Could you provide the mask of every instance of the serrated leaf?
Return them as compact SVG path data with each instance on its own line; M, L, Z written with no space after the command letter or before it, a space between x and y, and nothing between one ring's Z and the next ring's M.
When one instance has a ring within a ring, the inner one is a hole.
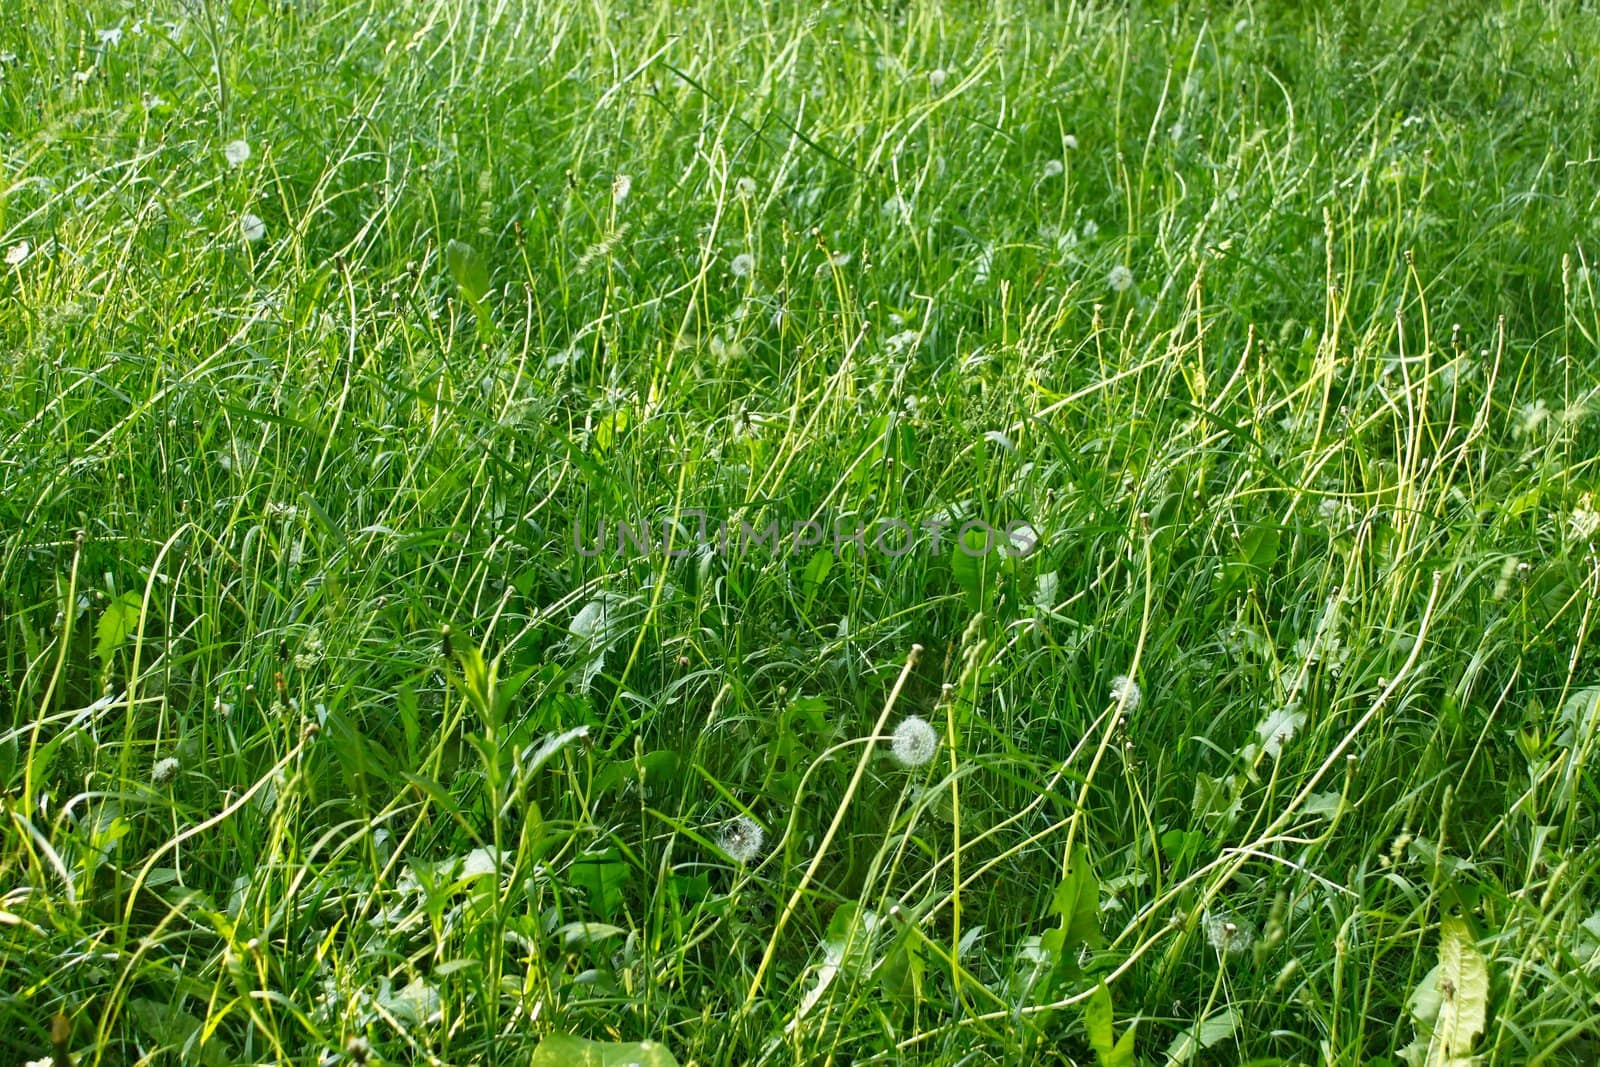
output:
M529 1067L623 1067L630 1064L639 1067L678 1067L678 1062L663 1044L652 1041L628 1042L593 1041L562 1034L551 1034L542 1040L529 1061Z
M107 660L139 626L141 617L141 597L137 592L129 590L110 602L102 614L97 626L96 656L103 661Z

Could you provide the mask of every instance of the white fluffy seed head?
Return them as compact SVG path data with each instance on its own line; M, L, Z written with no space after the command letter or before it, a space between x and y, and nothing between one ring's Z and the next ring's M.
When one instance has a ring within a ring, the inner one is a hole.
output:
M1110 697L1114 704L1119 705L1124 713L1131 712L1138 708L1142 700L1142 692L1137 682L1126 675L1118 675L1112 681L1110 689Z
M151 772L151 780L153 784L159 785L168 783L175 778L180 768L180 761L173 757L168 757L156 762L153 766Z
M924 719L918 716L909 716L900 722L894 731L891 743L891 751L894 759L903 766L916 767L925 765L931 761L938 747L938 736L933 727Z
M1249 950L1254 943L1256 936L1254 928L1245 920L1224 911L1214 912L1208 910L1203 916L1202 925L1208 941L1219 954L1230 956L1240 955Z
M731 273L736 277L744 278L750 275L754 268L754 257L747 253L741 253L733 258L730 265Z
M237 167L248 161L252 155L252 150L247 141L240 139L228 142L224 147L223 151L226 162L231 167Z
M717 840L718 846L739 864L747 865L760 856L765 842L765 832L758 822L748 816L739 816L723 829Z
M743 176L738 179L735 184L736 193L740 198L748 199L754 196L757 191L757 185L754 179L748 176Z
M617 174L614 179L612 185L612 198L614 204L620 204L629 196L632 186L631 176L626 174Z
M1117 265L1112 268L1108 276L1108 284L1111 289L1118 293L1124 292L1132 286L1134 280L1131 270L1123 265Z
M240 232L245 241L249 243L255 243L261 241L266 236L266 227L264 221L256 215L247 213L240 218L239 223Z

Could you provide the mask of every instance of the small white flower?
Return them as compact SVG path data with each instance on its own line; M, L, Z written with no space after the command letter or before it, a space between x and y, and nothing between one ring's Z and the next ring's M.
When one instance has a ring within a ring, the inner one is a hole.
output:
M1140 706L1142 699L1142 692L1139 684L1127 675L1117 675L1112 681L1110 689L1110 699L1125 712L1132 712Z
M239 224L240 232L246 242L253 243L261 241L266 236L266 227L264 221L259 217L250 213L245 213L240 219Z
M119 44L122 38L123 32L119 26L114 28L97 30L97 36L100 44L109 47L114 47Z
M717 840L718 847L739 864L748 864L758 858L765 842L765 833L762 827L753 819L747 816L739 816L723 829Z
M757 190L757 184L754 179L748 176L743 176L738 179L735 184L736 195L743 199L748 199L754 196Z
M167 757L155 763L151 771L151 780L153 784L160 785L170 782L176 775L180 767L180 761L174 757Z
M250 159L252 155L252 151L248 142L242 139L237 139L227 143L224 147L223 152L227 164L231 167L238 167Z
M18 266L27 260L33 251L31 245L28 241L24 240L16 243L7 250L4 259L6 264L12 266Z
M1044 165L1042 171L1042 177L1047 179L1059 176L1064 173L1064 163L1059 159L1050 159Z
M1111 269L1107 281L1108 286L1117 293L1126 292L1133 284L1133 276L1131 271L1128 267L1119 264Z
M947 78L947 72L942 68L937 68L928 72L928 79L930 88L936 92L941 91L946 82Z
M733 258L730 265L730 270L733 276L741 278L748 277L754 269L754 257L747 253L740 253Z
M1079 146L1079 142L1075 135L1067 134L1063 140L1064 147L1069 151L1073 151L1077 150Z
M924 719L918 716L909 716L899 723L892 735L891 752L894 759L903 766L910 767L924 766L932 760L938 747L938 736L933 727Z
M614 204L621 204L631 192L632 182L631 176L626 174L617 174L614 179L612 185L612 198Z

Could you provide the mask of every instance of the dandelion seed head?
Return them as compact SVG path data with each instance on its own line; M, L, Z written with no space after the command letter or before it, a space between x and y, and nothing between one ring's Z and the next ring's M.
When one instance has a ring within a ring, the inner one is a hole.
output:
M1202 923L1208 941L1219 954L1230 956L1242 955L1253 945L1255 940L1255 931L1249 923L1226 912L1206 910Z
M160 785L165 784L174 779L180 768L180 761L174 757L167 757L156 762L152 767L150 777L153 784Z
M1084 221L1080 228L1081 236L1086 240L1092 239L1098 235L1099 227L1095 220L1090 219Z
M16 243L6 251L4 260L7 265L14 266L20 265L28 259L32 251L32 246L28 241L24 240Z
M930 88L936 92L942 90L947 80L947 72L942 68L936 68L928 72L928 79Z
M742 278L747 277L754 271L754 257L748 253L740 253L733 258L730 265L730 271L736 277Z
M237 139L227 143L224 147L223 152L225 160L230 167L237 167L248 161L252 155L252 150L248 142L242 139Z
M738 179L735 184L736 195L743 199L748 199L754 196L757 190L757 184L754 179L748 176L743 176Z
M123 31L120 27L105 29L101 29L97 31L97 37L100 44L107 47L114 47L118 45L122 39Z
M1137 709L1142 701L1142 691L1137 682L1127 675L1119 675L1113 678L1110 688L1110 699L1116 704L1121 706L1124 712L1131 712Z
M892 735L891 752L894 759L903 766L910 767L924 766L931 761L938 747L938 737L933 727L921 716L909 716L898 724Z
M612 199L614 204L621 204L631 192L632 182L631 176L626 174L617 174L614 179L612 185Z
M260 217L250 213L246 213L239 219L239 227L241 235L247 243L256 243L264 239L266 232L266 227L264 222Z
M1129 268L1119 264L1110 270L1107 280L1107 284L1114 292L1121 293L1129 289L1133 284L1133 274Z
M1042 177L1047 179L1059 176L1064 173L1064 163L1059 159L1049 159L1044 165L1042 171Z
M746 865L758 858L762 851L765 841L765 832L758 822L747 816L739 816L726 826L719 835L717 841L719 847L738 863Z
M1079 142L1075 135L1067 134L1063 139L1063 146L1069 151L1073 151L1077 150L1079 146Z

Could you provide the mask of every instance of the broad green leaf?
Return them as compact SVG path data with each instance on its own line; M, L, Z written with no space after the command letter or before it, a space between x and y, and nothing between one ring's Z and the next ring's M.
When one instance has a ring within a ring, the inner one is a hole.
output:
M1062 917L1060 944L1048 946L1065 955L1075 956L1080 946L1101 947L1105 941L1098 925L1099 887L1087 850L1080 846L1074 849L1066 875L1055 891L1052 902L1052 913Z
M132 998L127 1004L137 1026L147 1037L181 1055L184 1062L197 1063L212 1067L233 1062L217 1038L200 1045L202 1021L174 1005L147 998Z
M529 1061L529 1067L625 1067L630 1064L639 1067L678 1067L678 1062L664 1046L654 1041L627 1042L593 1041L562 1034L552 1034L542 1040Z
M1189 1062L1200 1052L1232 1036L1237 1026L1238 1018L1232 1007L1207 1018L1194 1027L1187 1029L1178 1035L1167 1049L1166 1067L1176 1067Z
M1430 1066L1451 1067L1467 1061L1474 1043L1485 1027L1489 986L1487 962L1477 947L1465 920L1458 917L1447 917L1441 924L1439 974L1437 985L1439 1004L1434 1040L1430 1047Z
M1101 1064L1114 1045L1113 1020L1113 1007L1110 994L1104 982L1099 982L1084 1007L1084 1020L1089 1042Z
M831 570L835 561L834 553L828 549L819 549L812 555L803 572L801 584L806 612L811 609L816 596L828 574Z
M573 885L583 889L593 912L603 917L615 915L623 901L623 889L630 876L630 867L625 863L611 858L610 853L579 858L573 862L568 871L568 881Z
M105 662L139 626L141 617L141 597L136 591L128 591L111 601L102 614L97 627L96 656Z
M488 268L474 247L460 240L451 239L445 247L446 263L452 277L464 297L475 306L481 303L487 294L490 284Z
M956 539L951 548L952 569L956 582L966 594L968 607L971 612L983 611L987 607L988 589L993 580L994 562L991 556L991 539L985 531L975 529Z
M1257 524L1248 529L1241 537L1239 543L1239 556L1241 561L1251 567L1262 570L1269 570L1276 561L1280 537L1280 531L1275 525Z

